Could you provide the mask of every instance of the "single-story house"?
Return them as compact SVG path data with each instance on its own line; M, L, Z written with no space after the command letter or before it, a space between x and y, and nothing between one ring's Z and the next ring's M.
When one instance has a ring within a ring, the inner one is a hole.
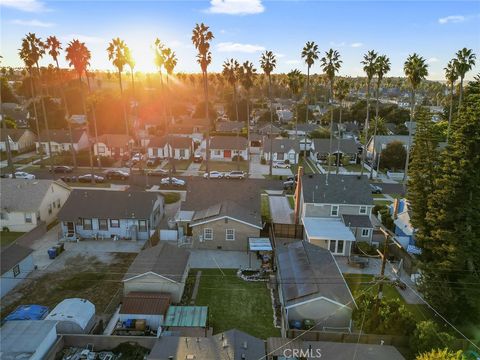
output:
M14 151L18 153L26 152L34 149L35 147L36 136L31 130L27 129L17 129L0 129L0 151L6 151L6 142L8 138L10 147L10 151Z
M282 130L278 127L269 123L267 124L259 125L256 130L256 134L257 133L263 136L275 137L281 134Z
M128 191L92 190L81 190L77 189L72 191L71 195L59 213L58 218L61 223L63 236L67 238L92 238L96 239L109 238L140 240L147 240L152 236L164 214L164 196L150 192Z
M216 131L220 133L231 133L235 134L237 133L241 133L243 129L246 129L246 123L241 121L220 121L215 124Z
M241 136L213 136L210 140L210 159L213 160L230 161L235 160L238 155L244 160L248 160L248 142L246 138Z
M15 243L13 243L8 246L1 248L0 252L1 262L0 266L1 268L1 280L0 282L1 286L0 299L11 290L22 282L34 268L33 256L32 255L33 250Z
M202 141L207 130L211 125L207 119L191 118L185 118L180 121L168 126L168 134L181 137L187 137L191 138L195 142L200 142Z
M94 156L112 157L117 159L129 153L132 148L134 144L134 139L131 137L124 134L104 134L98 137L98 141L94 145Z
M347 139L332 139L332 147L331 154L342 158L347 155L350 163L356 163L360 145L356 143L354 139L349 138ZM315 162L326 162L330 153L330 139L313 139L310 151L310 158Z
M30 115L27 109L23 107L16 103L1 103L1 116L3 120L3 117L9 118L15 121L17 128L24 128L28 127L28 123Z
M147 153L149 158L158 158L162 159L171 157L178 160L183 159L189 159L193 154L193 142L191 138L171 135L167 135L162 137L155 137L150 140L147 149Z
M368 142L366 148L367 153L366 155L368 159L373 159L374 163L378 162L378 158L381 153L387 146L389 144L393 142L400 142L404 144L406 151L408 147L408 135L378 135L374 137L372 136ZM412 138L412 144L414 139Z
M119 320L123 322L129 319L145 319L147 324L151 329L156 330L161 326L163 322L171 301L171 295L166 293L140 292L135 291L127 294L123 297L119 312Z
M353 297L333 256L330 251L304 241L299 241L282 246L277 246L276 257L277 275L279 286L279 294L282 307L285 328L289 328L290 324L297 322L303 323L304 320L314 320L316 330L350 331L352 327L352 313L356 305Z
M17 179L0 179L0 200L1 204L0 215L0 228L7 228L11 231L23 232L27 232L35 228L42 222L49 224L55 220L60 209L65 204L71 193L71 189L61 180L49 180L37 179L33 180Z
M279 138L271 139L265 138L263 145L263 156L268 163L271 159L275 161L283 160L281 161L287 161L291 164L297 164L299 156L300 149L299 142L293 139ZM271 149L273 156L271 156L270 151Z
M358 139L360 133L360 129L359 125L355 122L345 122L341 124L339 123L334 123L333 126L333 130L335 137L339 137L345 139Z
M290 122L293 118L293 114L291 110L287 109L278 109L280 110L276 110L276 113L280 122L282 123L286 123Z
M49 131L51 151L54 153L57 153L65 151L69 151L71 148L71 139L69 130L59 129L52 129ZM86 131L83 129L72 129L72 137L73 147L76 152L88 148L89 144L89 140ZM45 130L42 130L35 144L37 153L41 151L45 154L49 154L48 138Z
M132 263L123 278L124 292L125 296L133 292L166 293L170 294L172 302L176 303L180 302L182 297L186 279L188 275L189 267L188 263L190 255L189 250L161 242L158 245L144 249L141 251Z
M44 320L52 320L57 322L57 332L61 334L87 334L91 331L95 324L95 305L86 299L76 298L67 298L60 302L55 307L47 316Z

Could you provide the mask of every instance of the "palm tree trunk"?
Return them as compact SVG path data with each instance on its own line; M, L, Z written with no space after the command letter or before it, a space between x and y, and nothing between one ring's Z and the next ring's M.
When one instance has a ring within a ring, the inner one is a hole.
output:
M412 89L411 100L411 107L409 124L408 135L408 145L407 147L405 167L403 182L404 184L404 190L406 190L407 183L408 179L408 175L409 161L411 147L412 139L411 128L412 130L412 122L414 117L415 105L415 89Z
M304 122L308 123L309 119L308 115L309 96L310 82L310 77L309 73L310 67L309 65L307 68L307 81L306 98L306 121ZM306 150L305 148L305 152L306 154Z
M269 73L268 77L269 85L269 92L270 112L270 119L271 131L273 128L273 117L272 100L271 81L271 76ZM269 171L269 175L272 176L273 156L273 152L272 154L273 148L273 140L274 139L270 138L270 150L269 148L270 156Z
M92 113L94 128L95 143L96 151L97 155L96 156L98 169L102 167L101 162L101 156L99 155L98 148L98 133L97 126L96 111L95 102L93 102L92 105ZM86 72L86 76L89 94L91 95L91 89L89 77L87 70Z
M121 96L121 102L122 100L124 118L126 129L126 135L129 136L129 124L127 115L126 106L123 96L123 88L121 76L121 72L120 71L118 72L119 78L119 84Z
M207 122L207 126L206 147L206 173L210 174L209 173L209 169L210 151L210 129L211 127L209 115L208 90L208 77L207 70L205 70L203 75L204 77L204 83L205 105L205 110L206 114L205 114Z
M375 139L376 134L377 134L379 110L379 85L378 83L376 90L376 105L375 114L374 131L373 136ZM370 174L369 178L372 179L373 177L373 173L375 156L375 152L373 152L373 157L371 163L370 170ZM367 139L366 142L367 144Z
M237 99L237 95L236 84L234 84L233 87L233 96L235 105L236 115L236 120L238 123L239 119L238 104Z
M333 123L334 117L333 110L333 79L330 83L330 115L330 127L329 148L329 152L327 160L328 170L327 168L326 180L327 185L330 172L331 160L332 153L333 133Z
M450 130L452 117L453 105L453 96L454 86L453 82L452 82L450 90L450 100L449 113L448 124L447 133L447 137L446 142L448 146L449 140Z
M340 161L339 153L340 155L340 150L341 134L342 116L342 107L343 109L342 103L340 103L339 122L339 127L338 125L339 132L337 140L337 159L336 175L340 174L339 173Z
M460 108L462 103L463 97L463 82L464 78L462 75L460 78L460 83L459 100L459 104L457 113L459 114L460 112Z
M51 142L49 128L44 99L42 88L41 77L40 69L38 63L36 63L36 65L39 77L40 89L41 102L42 108L42 112L44 120L45 130L48 144L48 148L50 159L50 170L52 174L52 178L54 179L55 178L55 174L53 170L54 163L53 162L53 154L51 148Z
M90 142L89 130L89 126L85 96L82 88L81 93L81 99L84 112L86 119L86 129L88 141L89 160L91 175L91 184L95 184L94 168L93 165L92 148ZM81 76L80 74L79 76L79 80L80 84L82 83Z
M365 160L366 156L366 150L367 144L368 132L370 113L370 80L367 85L367 112L364 129L364 141L365 143L362 150L361 169L361 174L359 175L363 176Z
M247 164L247 177L249 176L250 172L250 126L249 107L249 90L247 90L246 93L246 98L247 118L247 160L246 158Z
M7 162L11 175L12 178L15 179L15 170L12 159L9 136L7 134L6 120L4 117L2 120L2 129L5 134L5 148L7 155ZM1 108L1 98L0 96L0 110Z
M34 111L36 129L37 133L37 137L39 145L40 164L43 165L43 149L41 145L40 136L40 131L39 127L38 114L36 106L35 91L33 81L33 73L32 69L29 70L30 76L30 87Z

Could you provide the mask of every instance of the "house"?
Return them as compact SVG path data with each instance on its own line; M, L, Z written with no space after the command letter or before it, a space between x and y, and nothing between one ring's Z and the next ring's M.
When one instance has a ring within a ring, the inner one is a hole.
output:
M275 161L283 160L291 164L297 164L298 162L300 149L299 142L293 139L289 139L279 138L271 139L265 138L263 145L263 156L268 163L271 159ZM269 153L271 149L273 156Z
M22 282L34 268L33 258L32 254L33 250L15 243L13 243L8 246L2 247L0 251L1 261L0 267L1 267L1 286L0 299L11 290Z
M231 133L235 134L237 133L241 133L243 129L246 129L246 123L241 121L220 121L215 124L216 131L220 133Z
M171 295L164 293L140 292L133 291L127 294L123 297L119 312L119 320L123 322L129 319L141 319L146 320L146 325L155 330L159 328L163 322L171 301Z
M93 147L95 156L111 157L116 159L120 158L129 153L132 148L134 144L134 140L132 137L122 134L104 134L99 136L97 142L95 142Z
M266 344L267 360L285 360L302 358L309 359L320 358L332 360L349 360L353 359L360 360L406 360L395 347L390 345L370 344L365 344L354 342L350 343L327 341L305 341L301 339L279 338L268 338Z
M191 337L169 336L163 336L157 339L153 348L147 358L147 360L186 359L204 360L221 359L237 360L260 359L265 358L265 348L264 341L241 331L234 329L207 337Z
M339 137L343 139L358 139L358 138L360 134L360 129L359 125L355 122L345 122L343 123L334 123L333 125L333 129L335 137Z
M305 240L330 250L334 255L349 255L354 241L364 241L371 242L373 231L373 225L364 218L364 216L370 217L374 204L367 176L341 175L329 176L328 181L325 174L310 174L302 176L300 183L299 218L305 229ZM351 215L346 218L342 215ZM368 227L358 227L364 225Z
M212 160L229 161L236 160L237 156L241 156L241 160L248 160L248 142L245 137L237 136L213 136L210 140L210 159Z
M2 359L17 359L40 360L44 360L52 347L53 347L57 340L56 322L43 320L23 320L21 321L7 321L1 328L0 335L1 351L0 355Z
M368 142L366 147L367 155L366 153L368 159L373 159L373 163L377 163L378 158L381 153L387 146L389 144L393 142L399 142L403 143L406 150L408 150L408 135L378 135L374 137L372 136ZM413 136L412 141L413 143Z
M185 118L180 121L168 126L168 134L181 137L189 137L195 142L200 143L203 139L205 134L210 126L210 122L206 119L192 118Z
M69 238L89 238L100 239L105 238L141 240L148 240L156 229L159 222L164 216L164 197L150 192L128 191L92 190L81 190L77 189L72 191L71 195L59 213L58 218L61 223L63 236Z
M28 122L30 118L30 114L29 114L28 110L16 103L1 103L1 117L9 118L15 121L17 128L24 128L28 127Z
M70 195L71 190L62 180L41 180L37 179L33 180L17 179L0 179L0 200L1 204L0 215L0 226L2 229L6 228L11 231L23 232L27 232L35 228L42 222L49 224L56 220L56 217L61 208L66 202Z
M257 133L264 136L275 137L281 134L282 131L283 130L278 127L274 125L272 125L268 123L268 124L261 125L257 127L256 133Z
M14 151L18 153L22 153L27 152L35 148L36 135L28 129L22 129L0 129L0 151L6 151L6 142L8 138L10 146L10 151Z
M354 164L358 161L357 160L359 150L359 146L354 139L332 139L332 145L331 154L340 158L340 160L344 157L348 157L349 163ZM326 162L330 153L330 139L323 139L317 138L312 140L312 143L310 151L310 158L315 162Z
M74 298L69 298L62 301L46 316L45 320L57 321L57 332L63 334L88 334L92 329L95 324L95 305L86 299Z
M128 269L123 279L124 291L125 296L133 292L164 293L170 294L172 302L176 303L180 302L188 273L189 269L188 262L190 255L189 251L160 241L158 245L144 249L137 256Z
M415 237L416 229L412 226L411 221L412 211L409 203L407 199L395 199L393 204L390 206L392 215L394 219L394 224L395 226L394 231L395 235L395 239L408 253L417 254L421 254L421 249L416 246Z
M280 122L283 123L287 123L293 120L293 114L291 110L285 109L278 109L277 111L276 109L276 113Z
M171 157L178 160L183 159L188 159L192 157L193 151L193 142L191 138L171 135L167 135L162 137L155 137L151 139L147 147L147 153L149 158L158 158L162 159Z
M59 129L54 129L49 131L51 151L54 153L59 153L65 151L69 151L71 148L71 140L73 143L73 147L76 152L88 148L89 144L89 140L86 131L83 129L72 129L72 134L71 138L69 130ZM37 153L41 151L45 154L49 155L49 147L47 134L44 129L40 134L35 144Z
M352 313L356 304L334 257L331 252L323 248L304 241L299 241L277 246L276 253L277 279L279 286L279 293L285 328L296 323L303 324L304 320L314 320L316 330L350 331L352 327Z

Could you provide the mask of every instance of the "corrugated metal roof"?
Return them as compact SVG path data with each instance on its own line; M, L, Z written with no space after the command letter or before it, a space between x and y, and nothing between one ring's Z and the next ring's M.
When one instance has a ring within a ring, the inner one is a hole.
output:
M170 306L169 308L163 326L182 327L206 327L207 318L208 312L208 306Z

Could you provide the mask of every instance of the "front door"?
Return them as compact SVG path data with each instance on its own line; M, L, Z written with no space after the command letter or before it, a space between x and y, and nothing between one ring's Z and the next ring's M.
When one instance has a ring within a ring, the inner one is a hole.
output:
M67 236L72 235L74 235L75 231L74 233L74 222L66 222L67 228Z
M231 158L231 150L224 150L224 158Z

